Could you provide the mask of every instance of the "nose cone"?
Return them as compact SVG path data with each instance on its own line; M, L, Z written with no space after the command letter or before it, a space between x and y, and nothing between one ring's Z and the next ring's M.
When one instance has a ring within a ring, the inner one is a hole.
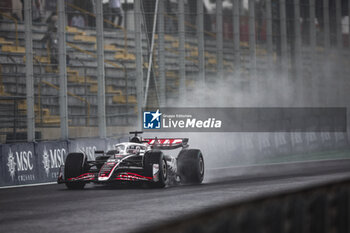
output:
M106 162L102 167L100 170L98 177L98 180L101 181L105 181L109 179L117 165L117 163L115 162Z

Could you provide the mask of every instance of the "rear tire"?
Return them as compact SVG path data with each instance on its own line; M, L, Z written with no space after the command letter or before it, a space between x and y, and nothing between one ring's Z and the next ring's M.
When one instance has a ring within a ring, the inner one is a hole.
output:
M155 188L164 188L168 179L168 170L166 161L162 152L160 151L151 152L147 152L144 157L144 165L147 176L152 177L154 180L153 173L153 167L154 163L159 165L158 176L158 180L151 183L150 182L150 187Z
M87 161L85 156L81 153L69 153L66 159L64 172L65 178L66 180L70 178L74 178L79 176L84 173L87 165ZM68 189L73 189L75 190L84 188L85 184L84 182L74 181L76 182L71 182L65 183Z
M177 159L178 167L178 174L180 178L181 183L186 184L198 184L202 183L204 176L204 161L203 156L200 150L196 149L185 149L180 152Z

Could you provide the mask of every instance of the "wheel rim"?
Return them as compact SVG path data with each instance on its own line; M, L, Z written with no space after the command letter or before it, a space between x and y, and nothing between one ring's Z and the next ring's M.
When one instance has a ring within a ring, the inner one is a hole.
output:
M202 157L201 155L199 162L199 166L201 177L203 175L204 171L204 162Z
M162 161L163 173L163 177L165 181L167 177L167 166L165 161L163 159Z

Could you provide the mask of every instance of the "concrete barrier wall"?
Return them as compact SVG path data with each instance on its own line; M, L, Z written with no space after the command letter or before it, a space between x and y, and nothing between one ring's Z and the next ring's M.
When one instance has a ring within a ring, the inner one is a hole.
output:
M80 139L65 141L49 141L33 143L2 144L0 147L1 154L0 155L0 186L33 184L47 182L56 182L60 166L64 164L67 154L71 152L82 152L87 154L89 160L95 160L95 150L107 150L112 148L114 144L118 143L119 139L110 139L91 138L87 139Z
M181 136L185 136L190 138L189 143L191 147L201 149L205 158L207 165L213 168L223 166L236 166L240 164L246 164L264 161L273 158L285 158L291 155L306 155L302 158L307 159L309 153L325 152L330 151L343 150L349 148L348 138L347 133L339 132L311 132L307 133L303 132L284 133L281 132L277 133L201 133L185 135L181 133Z
M113 148L113 145L121 141L126 141L128 138L118 139L114 139L87 138L65 141L47 141L35 143L0 144L0 170L0 186L30 184L56 181L60 166L64 164L67 154L71 152L82 152L86 154L89 160L95 160L95 150L108 150ZM231 165L229 156L234 156L238 154L243 157L248 158L257 154L261 156L268 155L286 155L294 153L300 153L349 148L347 134L338 132L304 133L294 132L296 133L245 133L241 135L235 135L236 139L228 138L220 140L220 145L213 146L207 143L200 147L204 154L210 155L218 147L223 149L222 153L228 156L219 159L211 156L206 157L207 161L215 165L215 161L220 161L223 163ZM191 145L196 143L196 138L191 139ZM225 144L232 144L233 141L236 144L228 146ZM214 162L209 160L215 160Z

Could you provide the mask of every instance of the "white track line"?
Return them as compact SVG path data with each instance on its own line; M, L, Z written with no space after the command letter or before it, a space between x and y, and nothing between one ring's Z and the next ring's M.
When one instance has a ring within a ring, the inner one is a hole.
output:
M15 188L25 187L38 186L44 185L57 184L57 182L49 182L45 183L40 183L32 184L16 185L6 186L0 187L0 189L4 189Z

